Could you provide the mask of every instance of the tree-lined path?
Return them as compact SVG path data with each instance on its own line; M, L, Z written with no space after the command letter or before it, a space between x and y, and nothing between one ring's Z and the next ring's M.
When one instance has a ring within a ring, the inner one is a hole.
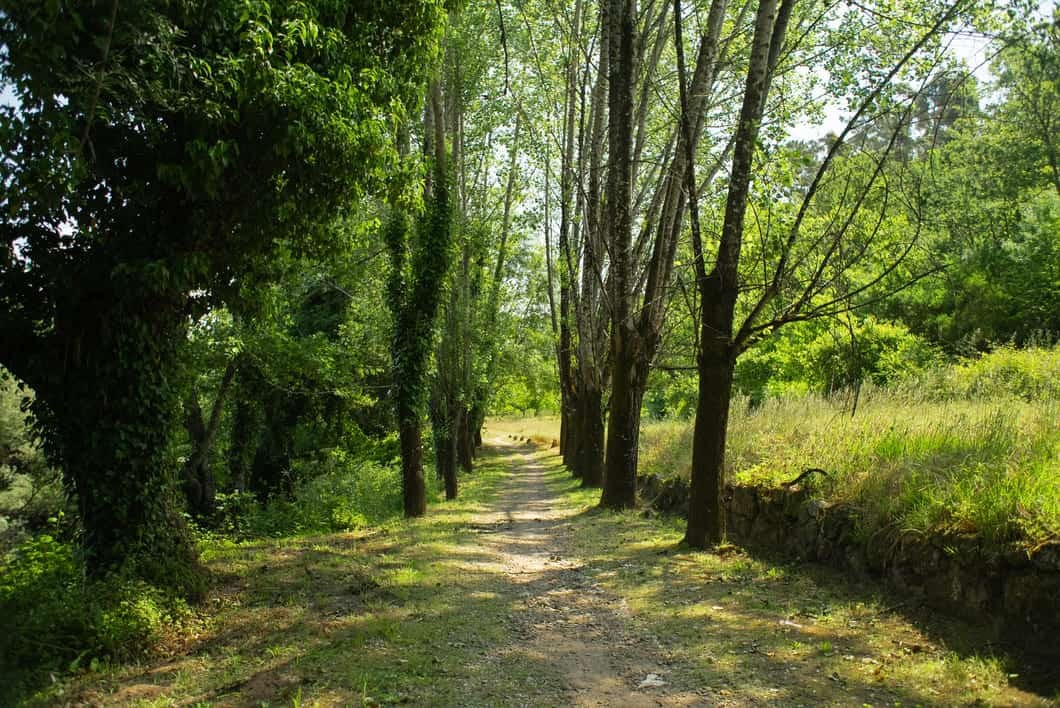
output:
M590 497L572 484L554 452L512 442L493 433L479 472L468 478L462 502L434 506L423 520L356 533L232 544L210 553L209 565L224 581L209 599L198 634L174 640L163 657L70 683L55 701L103 705L378 705L554 706L950 704L979 700L1008 705L1046 705L1044 697L993 683L997 668L945 647L968 629L946 624L923 632L894 611L900 601L879 597L831 572L764 563L736 550L724 557L682 552L677 522L592 510Z

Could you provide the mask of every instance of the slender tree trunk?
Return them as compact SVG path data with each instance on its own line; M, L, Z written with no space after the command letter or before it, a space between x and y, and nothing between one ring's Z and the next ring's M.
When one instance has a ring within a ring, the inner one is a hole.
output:
M458 492L457 473L457 442L459 426L458 407L454 405L443 396L435 399L431 407L432 428L435 447L435 458L438 477L444 482L447 500L452 500L456 498Z
M472 433L470 426L470 413L464 406L459 406L457 412L455 426L456 458L460 468L466 472L472 472L474 452ZM454 477L454 499L455 497L455 475Z
M472 450L472 457L474 457L478 448L482 446L482 437L481 433L484 423L484 412L481 404L477 404L470 409L468 428L470 436L470 443Z
M641 407L645 386L646 366L642 366L636 351L624 343L615 350L615 371L628 371L628 376L616 376L612 384L607 433L606 467L601 505L613 509L633 508L636 503L636 475L637 471Z
M560 409L560 426L559 447L559 451L562 457L565 458L568 447L569 424L566 412L566 406L561 400Z
M604 443L605 435L602 404L603 392L597 388L589 388L583 394L581 400L581 413L580 418L582 427L581 458L579 469L582 487L600 488L603 482L604 462Z
M242 393L237 399L233 418L228 458L228 465L231 488L235 491L242 492L247 489L254 452L257 446L256 439L261 429L260 409L247 399ZM243 386L244 373L239 376L241 390Z
M399 435L402 465L402 484L404 513L406 517L421 516L426 513L426 492L423 468L422 431L418 411L406 410L402 415L399 411Z
M425 117L425 133L430 139L424 146L433 153L433 169L427 172L433 178L425 182L425 200L427 207L415 232L417 236L410 263L406 262L411 230L408 216L396 209L385 234L392 269L388 285L390 305L395 317L394 337L391 348L395 412L398 420L402 463L403 506L406 517L421 516L426 512L426 493L423 469L421 408L423 403L430 342L443 284L448 270L451 238L451 207L442 95L439 81L431 80Z
M724 308L714 307L711 316L704 316L700 336L702 344L698 364L698 399L693 437L692 473L685 542L696 548L704 548L723 539L725 532L725 518L722 502L725 479L724 470L728 418L735 360L727 343L714 336L717 327L725 328L727 318L731 329L731 315L726 315Z
M632 196L632 160L636 23L634 0L609 0L609 30L608 153L609 159L605 201L607 210L608 240L612 261L609 277L612 285L611 339L610 348L613 374L603 492L600 505L612 508L631 508L636 502L636 435L630 435L628 415L638 421L641 392L637 382L624 374L635 366L637 336L633 308L634 293L631 208ZM628 449L631 440L635 447Z
M573 375L572 294L574 280L571 236L574 207L575 183L576 122L578 98L578 51L573 45L568 48L565 69L566 73L560 182L560 218L557 256L559 287L559 316L554 328L558 329L557 358L562 400L561 427L561 449L565 465L575 474L577 451L579 443L575 422L577 411L577 394ZM576 0L571 35L573 43L580 36L583 0Z
M578 445L575 455L576 475L581 478L583 487L600 487L603 479L604 453L604 431L602 400L608 377L607 346L607 316L602 295L606 251L603 221L601 217L602 185L606 132L609 56L607 45L609 29L608 5L602 3L599 14L600 42L599 62L591 98L587 139L588 157L587 171L588 185L583 194L584 234L581 252L580 288L576 311L577 347L577 365L572 373L577 377L578 405ZM585 70L586 77L592 72L588 64Z
M702 268L697 278L702 300L700 320L699 397L694 431L690 505L685 541L698 549L721 540L724 529L721 492L724 484L724 457L729 405L736 351L733 341L734 314L739 288L739 264L755 144L769 89L772 67L781 49L793 0L784 0L778 11L778 0L759 0L741 113L734 136L733 160L725 213L716 261L710 274L704 276ZM702 251L695 255L702 261Z
M182 470L182 478L189 511L193 516L206 517L213 513L215 506L215 498L216 488L210 456L220 425L225 399L236 374L237 362L233 358L226 367L212 406L209 421L204 421L197 394L194 388L189 395L189 399L185 405L185 426L189 434L193 449Z

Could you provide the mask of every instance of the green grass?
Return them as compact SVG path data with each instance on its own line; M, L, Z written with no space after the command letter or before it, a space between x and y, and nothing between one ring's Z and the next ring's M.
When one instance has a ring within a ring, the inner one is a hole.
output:
M922 401L905 394L877 390L864 392L854 417L845 401L814 396L769 400L753 411L740 401L731 416L727 461L729 479L748 484L777 486L811 467L825 468L829 476L813 478L817 492L830 500L855 506L867 534L885 528L922 531L941 530L974 533L993 543L1020 539L1033 544L1060 536L1060 428L1056 401L1030 403L1017 399ZM642 430L641 472L666 477L690 474L692 422L649 423Z
M583 489L564 469L554 451L539 451L537 458L552 469L550 483L576 509L585 511L575 518L570 536L576 548L571 552L585 560L597 582L623 600L638 631L653 638L665 656L692 669L695 681L714 699L735 704L808 705L1052 705L1047 698L1025 692L1011 685L1022 669L1012 659L990 653L979 628L935 616L922 616L916 624L890 608L904 604L875 585L824 567L795 563L787 565L732 549L723 554L691 552L681 546L682 522L674 517L594 510L599 491Z
M1001 348L989 355L932 372L890 389L864 387L852 416L853 399L848 393L829 397L812 394L773 398L752 409L744 397L733 401L726 454L728 479L747 484L778 486L812 467L827 469L828 477L811 477L818 495L856 508L866 536L883 530L950 531L975 534L992 543L1020 542L1032 545L1060 537L1060 347L1024 350ZM689 478L691 466L692 420L645 421L641 433L639 474ZM497 434L550 441L559 437L559 418L491 419L487 426Z
M198 629L184 632L138 663L108 666L50 686L30 700L30 704L83 703L110 705L286 705L491 704L541 678L533 675L535 667L485 662L487 648L507 640L509 603L502 593L504 576L473 570L480 559L471 523L508 473L502 458L486 459L464 480L458 503L434 499L427 517L410 521L399 520L352 532L243 540L210 539L204 544L203 559L221 581L199 612Z
M941 703L1045 706L1048 701L1011 685L1011 675L1019 670L1006 659L971 652L978 639L947 626L924 630L888 609L895 601L836 572L797 565L779 565L735 550L721 555L679 549L680 520L594 510L599 491L582 489L566 472L554 450L521 446L489 453L463 481L462 498L454 504L435 499L427 516L348 532L246 540L209 540L203 555L221 581L193 622L136 664L94 666L72 679L60 679L31 699L29 704L170 705L558 705L570 702L565 672L527 651L512 619L525 605L525 585L498 569L496 554L481 547L481 522L502 485L519 483L508 475L528 454L548 470L548 485L557 495L550 503L562 519L555 540L566 559L577 562L576 585L620 599L621 612L609 616L613 602L601 602L601 615L624 626L642 649L614 648L652 657L650 671L661 672L672 685L702 692L707 700L734 704L819 705L925 705Z

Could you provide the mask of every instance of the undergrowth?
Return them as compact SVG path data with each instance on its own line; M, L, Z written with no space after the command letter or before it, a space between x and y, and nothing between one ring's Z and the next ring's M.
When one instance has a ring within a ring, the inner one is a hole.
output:
M302 464L295 477L300 480L289 497L276 497L262 505L250 491L218 495L218 512L207 535L221 535L239 538L276 537L307 533L352 530L375 525L400 516L402 508L400 473L395 463L384 463L368 459L358 459L337 448L318 461ZM433 495L439 487L435 475L427 473L428 494Z
M1004 347L980 358L933 370L886 388L865 385L859 392L846 391L830 396L810 394L767 399L755 407L744 397L733 402L726 459L730 480L775 487L812 467L825 469L828 475L812 478L818 493L833 501L849 504L858 511L865 534L883 529L974 533L992 544L1019 540L1033 545L1060 535L1060 348L1020 350ZM641 474L690 475L692 421L648 423L641 434Z
M1019 350L1004 346L985 356L925 372L884 388L865 383L859 392L841 391L828 396L810 393L767 398L756 406L749 397L737 396L732 404L727 447L727 478L740 483L774 486L793 480L807 468L823 468L828 475L810 477L817 493L832 501L849 504L857 510L863 531L949 531L975 534L991 543L1021 542L1030 545L1060 538L1060 347ZM641 431L638 473L666 478L690 476L693 423L689 418L645 422ZM488 423L496 433L540 440L559 438L559 421L554 417L527 419L495 419Z
M132 573L116 573L99 580L86 580L74 545L47 534L42 534L23 543L0 560L0 705L14 705L20 696L56 675L96 669L111 662L128 660L147 651L167 633L173 631L192 615L187 605L164 591L134 578Z
M77 547L71 540L74 531L57 522L54 531L32 537L0 556L0 705L11 705L59 677L99 669L148 654L166 638L194 620L195 615L188 605L165 591L136 579L134 573L116 573L98 580L86 579ZM239 547L241 542L367 528L400 518L402 508L398 469L392 464L351 458L338 449L298 470L300 480L290 496L261 503L249 492L219 495L217 514L198 533L205 559L210 557L220 548ZM438 483L428 473L428 491L437 497Z

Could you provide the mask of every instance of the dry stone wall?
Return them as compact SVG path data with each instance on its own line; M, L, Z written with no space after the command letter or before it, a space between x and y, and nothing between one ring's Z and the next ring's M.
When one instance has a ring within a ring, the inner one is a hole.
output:
M1031 550L1014 546L1001 550L987 546L974 536L950 534L882 533L868 537L858 532L854 510L815 498L804 488L777 489L730 485L725 494L729 535L740 544L781 552L792 557L825 563L864 575L885 579L892 587L912 600L979 623L987 619L998 636L1049 635L1060 631L1060 543L1048 543ZM641 478L641 497L662 512L687 514L688 494L687 481L649 476Z

